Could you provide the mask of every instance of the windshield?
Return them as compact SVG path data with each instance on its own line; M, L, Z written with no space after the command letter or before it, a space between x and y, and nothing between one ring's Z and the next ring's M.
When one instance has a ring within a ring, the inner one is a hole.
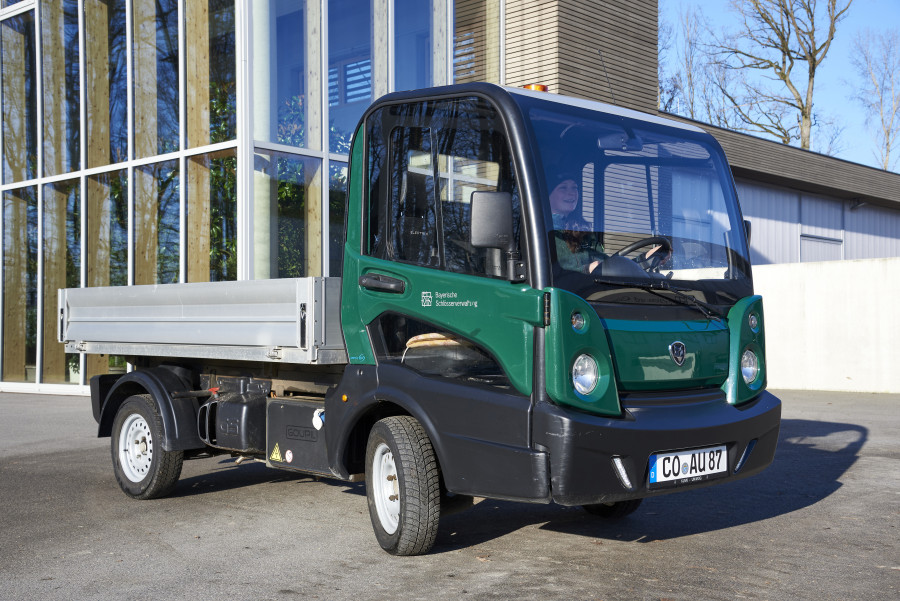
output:
M717 147L707 142L705 134L652 122L531 98L522 98L543 169L544 220L549 243L554 286L565 288L593 301L623 302L615 294L631 284L689 291L701 302L729 306L752 291L746 239L726 163ZM641 304L666 304L666 295L638 294ZM623 297L635 298L635 286Z

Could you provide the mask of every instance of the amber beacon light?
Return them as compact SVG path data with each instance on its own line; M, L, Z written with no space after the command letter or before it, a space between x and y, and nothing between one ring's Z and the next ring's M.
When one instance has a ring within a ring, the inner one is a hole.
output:
M544 84L536 84L527 84L521 87L526 89L534 91L547 92L548 90L548 86Z

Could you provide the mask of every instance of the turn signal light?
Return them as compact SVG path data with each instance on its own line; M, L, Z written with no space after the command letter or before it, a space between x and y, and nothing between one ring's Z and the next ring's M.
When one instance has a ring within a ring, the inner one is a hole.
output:
M548 86L544 84L527 84L521 87L526 89L534 91L547 92L548 90Z

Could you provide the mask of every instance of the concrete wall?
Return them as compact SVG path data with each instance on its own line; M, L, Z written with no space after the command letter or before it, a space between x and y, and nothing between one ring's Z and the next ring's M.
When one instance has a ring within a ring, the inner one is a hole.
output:
M769 388L899 393L900 389L900 274L900 258L887 258L755 266L753 270L755 292L763 296Z

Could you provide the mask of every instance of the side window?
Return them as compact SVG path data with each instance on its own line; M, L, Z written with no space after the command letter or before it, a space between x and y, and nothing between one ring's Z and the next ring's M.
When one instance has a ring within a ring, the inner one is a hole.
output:
M440 267L438 208L435 201L435 183L432 159L430 130L426 128L410 127L396 127L391 134L390 150L391 164L391 236L393 240L393 259L430 267Z
M372 340L376 342L376 353L380 361L401 364L425 375L455 379L470 383L506 388L510 386L509 380L497 361L486 351L470 340L425 322L395 313L384 313L370 325Z
M519 201L510 152L498 115L486 101L474 97L448 101L432 101L392 106L376 111L370 118L368 128L368 231L366 253L372 256L460 273L504 278L505 261L500 261L499 251L471 247L470 238L471 194L476 191L506 191L512 194L516 237L518 241Z
M502 189L500 160L506 141L495 131L480 131L477 136L462 135L458 130L448 129L438 131L438 147L437 162L440 185L440 204L443 221L445 268L449 271L482 275L490 274L489 265L497 261L490 250L473 248L470 244L470 202L472 193L478 191L498 191Z

